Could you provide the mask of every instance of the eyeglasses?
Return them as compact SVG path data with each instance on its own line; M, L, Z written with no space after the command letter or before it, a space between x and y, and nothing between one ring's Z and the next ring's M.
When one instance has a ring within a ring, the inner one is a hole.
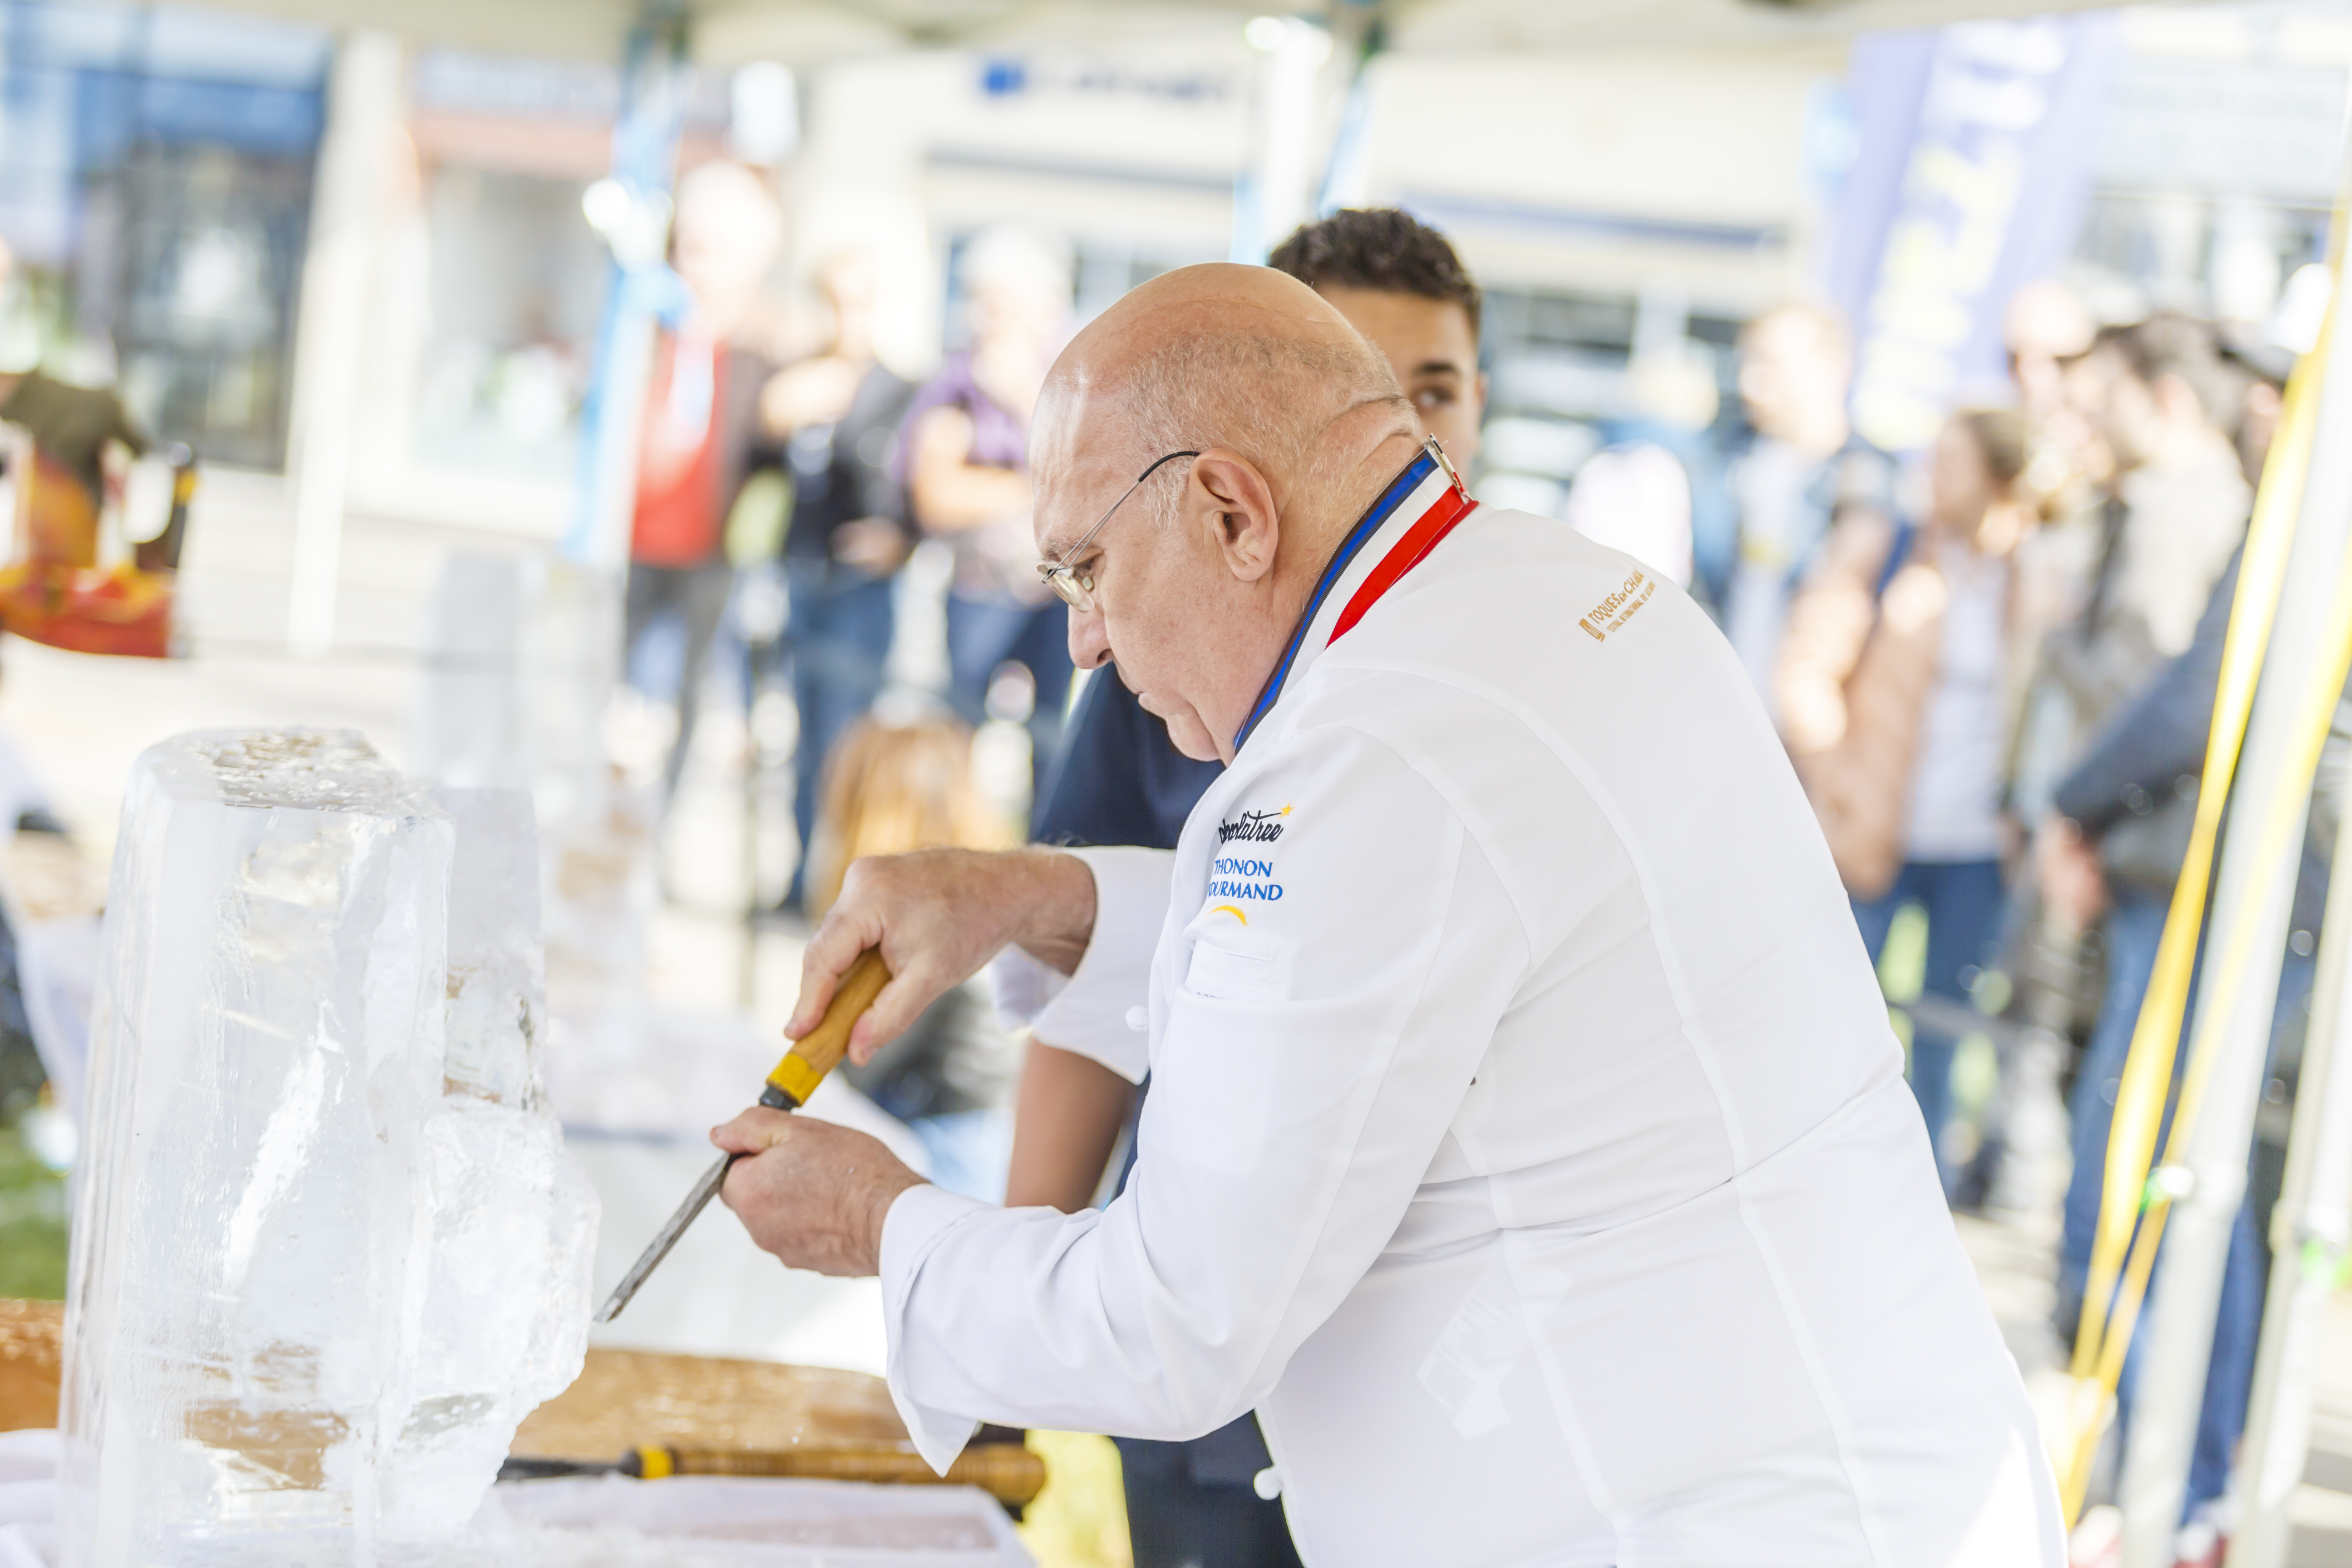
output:
M1070 564L1088 545L1109 520L1143 482L1166 464L1176 459L1200 457L1199 451L1180 451L1168 454L1154 461L1087 532L1055 563L1040 563L1037 569L1045 584L1080 614L1091 613L1095 606L1091 567L1078 568Z

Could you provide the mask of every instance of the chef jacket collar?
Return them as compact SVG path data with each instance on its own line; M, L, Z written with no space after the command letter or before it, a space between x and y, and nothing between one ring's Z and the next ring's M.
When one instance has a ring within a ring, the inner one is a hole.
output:
M1343 539L1325 569L1281 658L1234 742L1236 754L1288 688L1330 644L1350 628L1379 598L1428 553L1476 505L1434 439L1426 438L1422 452L1408 464Z

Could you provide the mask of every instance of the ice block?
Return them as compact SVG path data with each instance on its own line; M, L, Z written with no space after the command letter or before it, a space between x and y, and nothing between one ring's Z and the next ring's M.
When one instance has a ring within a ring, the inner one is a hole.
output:
M67 1305L60 1548L73 1568L153 1563L364 1564L455 1531L478 1507L520 1418L577 1373L584 1339L596 1205L542 1102L535 1056L543 1019L530 803L511 791L431 793L402 778L352 732L263 731L184 735L142 753L127 794L111 886Z
M411 715L409 764L418 775L457 786L528 787L531 777L536 711L526 687L524 650L534 611L530 563L511 554L491 555L457 551L446 558L427 596L422 633L424 668Z
M540 928L540 869L530 795L511 789L440 789L436 796L457 830L450 892L441 1105L423 1124L429 1226L402 1341L415 1352L404 1363L383 1476L385 1537L395 1543L435 1542L462 1528L492 1482L521 1419L579 1376L584 1354L599 1203L583 1172L566 1153L539 1073L546 1016Z

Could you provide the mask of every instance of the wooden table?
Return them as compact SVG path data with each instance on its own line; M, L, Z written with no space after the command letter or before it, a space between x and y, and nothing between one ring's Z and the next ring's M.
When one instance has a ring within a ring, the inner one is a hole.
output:
M860 1373L737 1360L592 1348L579 1380L523 1420L510 1450L517 1457L607 1464L641 1447L674 1448L722 1467L734 1456L748 1472L887 1482L924 1482L936 1479L915 1453L882 1379ZM0 1430L54 1427L58 1424L62 1308L58 1302L0 1300ZM1011 1443L976 1445L950 1469L948 1482L976 1485L1011 1504L1026 1503L1045 1479L1042 1461Z
M58 1423L59 1381L62 1310L60 1302L0 1299L0 1430L56 1427Z
M908 1436L881 1379L864 1373L748 1361L592 1348L580 1379L522 1421L511 1451L522 1457L608 1462L640 1444L776 1453L801 1447L904 1443Z

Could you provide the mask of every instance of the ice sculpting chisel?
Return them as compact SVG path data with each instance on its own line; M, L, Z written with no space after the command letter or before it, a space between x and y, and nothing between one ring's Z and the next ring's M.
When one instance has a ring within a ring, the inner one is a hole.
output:
M501 1466L498 1480L507 1482L616 1474L639 1480L691 1476L788 1477L878 1483L971 1485L1015 1506L1034 1500L1047 1479L1045 1462L1017 1441L976 1441L963 1449L944 1476L937 1476L908 1443L811 1444L782 1451L745 1451L647 1445L632 1448L617 1463L511 1457Z
M851 1029L891 978L878 949L867 949L842 977L821 1022L785 1055L767 1079L759 1104L787 1112L800 1108L846 1052ZM614 1289L595 1318L597 1323L609 1322L618 1315L719 1190L738 1154L722 1154L698 1183Z

